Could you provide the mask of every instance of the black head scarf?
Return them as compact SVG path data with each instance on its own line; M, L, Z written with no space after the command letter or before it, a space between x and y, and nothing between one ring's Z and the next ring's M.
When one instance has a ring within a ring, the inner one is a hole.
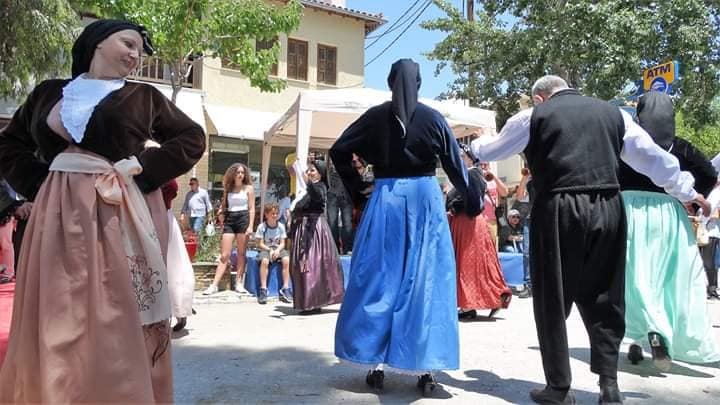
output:
M392 111L400 120L406 129L409 124L418 103L418 92L421 85L421 79L419 69L419 65L411 59L400 59L393 64L388 79L388 85L392 92Z
M640 126L648 132L658 146L668 151L675 141L675 115L672 100L668 94L652 91L645 94L640 100L637 107L637 113Z
M124 30L134 30L141 34L143 41L143 49L148 55L152 55L154 51L148 32L144 27L133 23L121 20L103 19L89 24L82 32L73 45L72 50L72 77L74 78L88 71L93 57L98 44L114 33Z
M474 166L480 163L480 161L474 154L469 146L465 144L460 143L459 145L462 152L470 158Z
M321 176L321 182L327 185L327 165L324 161L320 160L316 160L312 162L313 167L314 166Z

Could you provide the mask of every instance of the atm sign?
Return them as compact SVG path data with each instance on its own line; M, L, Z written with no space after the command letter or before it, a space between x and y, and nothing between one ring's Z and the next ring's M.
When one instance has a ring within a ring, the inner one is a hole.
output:
M679 73L679 68L677 62L671 61L643 70L643 85L644 91L648 91L653 90L663 92L669 92L672 84L678 77Z

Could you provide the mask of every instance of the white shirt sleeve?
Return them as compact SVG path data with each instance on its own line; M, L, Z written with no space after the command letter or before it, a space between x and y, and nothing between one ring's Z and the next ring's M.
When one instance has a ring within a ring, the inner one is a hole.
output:
M711 214L716 212L720 205L720 186L716 186L710 193L707 198L707 202L710 204L711 208L710 213L703 213L703 216L708 216Z
M255 238L257 239L261 239L264 237L265 227L265 222L262 222L258 227L255 234Z
M296 160L292 166L294 170L296 179L296 188L295 199L291 203L290 208L291 212L295 207L298 202L307 194L307 185L304 180L303 175L307 169L307 163Z
M471 143L471 149L475 156L481 161L495 161L502 160L522 152L528 144L530 133L530 123L533 109L526 109L509 118L497 136L481 136Z
M669 194L683 202L691 201L697 196L694 188L694 177L688 172L680 170L679 162L677 158L657 145L651 137L644 129L634 122L631 116L626 112L621 110L625 124L625 134L623 138L624 143L621 153L621 159L636 171L650 178L654 184L662 188Z

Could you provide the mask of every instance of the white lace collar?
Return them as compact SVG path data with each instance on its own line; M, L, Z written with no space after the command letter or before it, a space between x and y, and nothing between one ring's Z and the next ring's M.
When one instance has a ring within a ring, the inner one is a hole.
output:
M63 99L60 113L60 117L63 125L76 143L80 143L84 136L87 125L93 113L96 106L110 93L121 88L125 85L125 79L107 80L88 79L84 73L67 84L63 89Z

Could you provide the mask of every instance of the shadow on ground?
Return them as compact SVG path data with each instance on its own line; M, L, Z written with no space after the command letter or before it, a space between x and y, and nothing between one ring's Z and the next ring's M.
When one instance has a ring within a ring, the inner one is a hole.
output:
M261 350L244 350L233 347L220 347L210 348L176 344L173 348L174 365L175 399L176 403L249 403L336 404L342 402L357 404L406 404L423 398L416 387L417 377L387 373L384 391L378 393L365 384L366 368L339 363L331 354L302 350L290 347ZM434 392L433 398L446 399L454 397L441 387ZM446 376L441 374L438 379L441 384L449 383Z

